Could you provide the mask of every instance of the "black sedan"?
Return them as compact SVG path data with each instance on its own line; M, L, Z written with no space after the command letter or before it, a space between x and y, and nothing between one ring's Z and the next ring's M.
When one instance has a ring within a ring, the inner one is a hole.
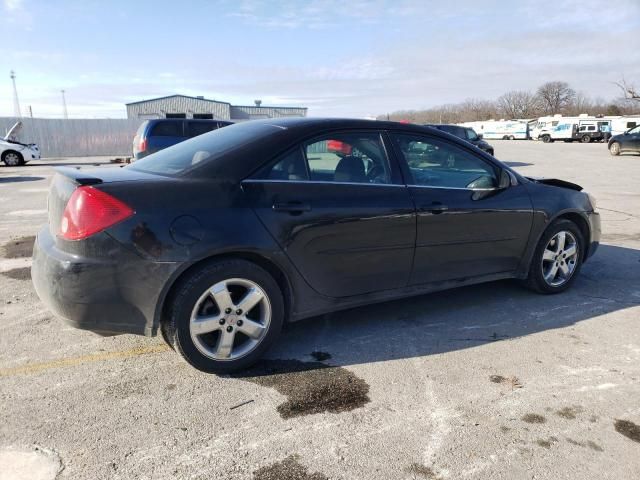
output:
M608 142L608 148L611 154L615 156L619 155L622 153L640 153L640 125L630 129L622 134L611 137Z
M34 250L32 276L38 295L55 313L77 327L106 334L131 333L153 336L159 332L192 366L207 372L230 372L254 363L276 339L284 323L354 306L499 279L516 278L540 293L558 293L569 287L600 242L600 223L593 199L574 184L557 180L527 179L466 142L433 128L388 122L330 119L274 119L233 125L176 145L123 168L58 169L49 194L49 222L38 234Z

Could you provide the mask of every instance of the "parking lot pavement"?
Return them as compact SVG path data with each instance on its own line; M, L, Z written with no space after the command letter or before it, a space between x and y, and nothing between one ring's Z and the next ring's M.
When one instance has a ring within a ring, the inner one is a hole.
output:
M190 368L159 339L130 336L102 337L68 327L43 309L31 286L28 273L30 241L46 218L46 191L55 161L34 162L23 168L0 167L0 413L0 478L18 478L18 464L31 471L26 478L97 479L327 479L638 479L640 473L640 156L610 157L604 145L495 141L496 155L525 175L558 177L580 184L596 196L602 216L603 244L570 291L553 297L536 295L511 282L497 282L340 312L291 325L261 366L236 377L207 375ZM112 168L105 159L78 159L58 163L101 164L100 168Z

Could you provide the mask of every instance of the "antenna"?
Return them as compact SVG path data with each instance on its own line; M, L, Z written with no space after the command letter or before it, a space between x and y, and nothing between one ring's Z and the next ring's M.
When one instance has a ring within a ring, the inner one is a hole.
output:
M15 80L16 76L14 71L12 69L10 72L10 78L12 79L13 87L13 96L14 116L20 118L21 118L21 113L18 96L16 84Z
M68 119L68 114L65 96L65 89L61 90L62 97L63 113L64 119Z

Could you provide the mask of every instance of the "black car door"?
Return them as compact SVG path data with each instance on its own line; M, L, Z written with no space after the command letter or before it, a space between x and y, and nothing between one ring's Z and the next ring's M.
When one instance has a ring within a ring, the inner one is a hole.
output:
M400 159L417 211L417 228L416 251L413 271L410 284L418 284L467 278L513 271L517 268L527 243L532 221L532 204L525 187L521 185L511 185L507 188L498 188L501 171L500 167L471 150L443 139L419 134L391 134L394 150Z
M335 133L308 141L283 154L243 183L247 198L262 222L309 284L319 293L333 297L344 297L406 286L410 275L416 234L415 211L406 186L400 180L401 176L397 166L390 164L380 133L367 131Z

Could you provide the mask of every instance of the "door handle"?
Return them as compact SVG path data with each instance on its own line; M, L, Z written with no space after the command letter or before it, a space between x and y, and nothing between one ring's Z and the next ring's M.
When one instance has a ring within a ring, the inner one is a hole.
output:
M426 205L421 206L421 210L424 211L429 212L433 214L440 214L448 210L448 206L441 204L443 203L437 202L433 202L433 203Z
M277 202L273 204L272 210L282 212L288 212L292 214L299 214L299 213L311 211L311 207L310 203L306 202L301 202L294 201L290 202L285 202L281 203Z

